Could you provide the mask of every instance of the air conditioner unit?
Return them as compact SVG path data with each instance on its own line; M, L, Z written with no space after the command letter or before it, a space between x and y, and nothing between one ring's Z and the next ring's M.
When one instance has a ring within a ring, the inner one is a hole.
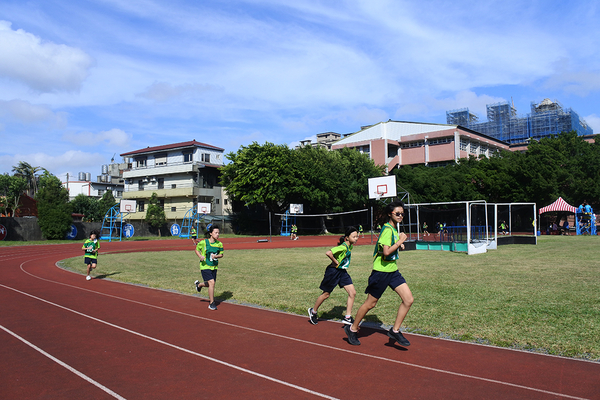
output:
M151 178L151 182L154 182L152 183L156 182L156 177L154 176L152 177Z
M147 177L145 178L144 178L143 182L146 183L150 182L149 181L148 177Z

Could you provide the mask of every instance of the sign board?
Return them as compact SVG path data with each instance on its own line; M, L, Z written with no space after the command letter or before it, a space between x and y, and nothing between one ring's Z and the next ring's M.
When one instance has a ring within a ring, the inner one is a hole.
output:
M134 236L134 226L131 224L125 224L123 227L123 233L126 238L130 238Z
M72 240L76 238L77 236L77 229L75 225L71 225L70 229L67 233L66 235L66 239Z
M303 204L290 204L290 214L303 214Z
M7 231L6 227L0 224L0 241L4 240L7 236Z
M211 212L211 203L198 203L197 208L197 213L200 214L210 214Z
M397 197L396 175L390 175L386 176L368 179L368 189L369 199L378 199L382 198Z
M123 213L135 213L137 210L136 200L121 200L120 205L120 212Z
M178 224L174 223L175 224L172 224L170 228L170 232L172 236L179 236L179 235L181 231L180 227Z

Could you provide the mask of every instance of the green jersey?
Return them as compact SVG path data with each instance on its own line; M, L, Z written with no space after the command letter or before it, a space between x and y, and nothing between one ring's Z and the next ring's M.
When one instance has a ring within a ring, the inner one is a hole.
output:
M96 238L95 240L87 239L84 243L82 247L83 250L85 250L85 254L84 257L95 259L97 259L97 254L98 250L100 247L100 243Z
M390 224L386 223L383 227L376 243L373 255L374 258L373 263L373 269L377 271L386 272L393 272L398 269L396 263L398 256L398 250L387 256L383 256L383 245L391 246L395 244L399 239L397 230Z
M220 241L216 241L211 244L209 239L199 241L197 245L196 250L205 257L204 261L200 261L200 269L211 269L213 270L218 269L218 259L213 259L212 257L213 255L222 254L224 250L223 245Z
M351 259L351 251L354 247L352 245L348 246L346 243L342 243L342 244L331 249L331 251L334 257L338 262L338 264L336 268L341 269L348 269Z

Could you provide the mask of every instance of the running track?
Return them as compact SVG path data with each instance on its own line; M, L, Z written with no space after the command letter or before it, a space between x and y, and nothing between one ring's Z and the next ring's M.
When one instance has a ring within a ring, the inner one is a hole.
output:
M308 323L308 318L223 302L217 312L208 310L205 298L97 279L88 282L80 275L65 271L55 266L57 260L82 255L78 244L7 247L0 247L0 398L5 399L260 399L377 398L432 399L600 399L600 364L407 334L412 346L405 348L390 343L384 332L362 327L360 335L361 346L354 347L347 343L341 323L324 321L315 326ZM133 251L190 250L190 241L102 242L103 252ZM223 239L226 249L323 246L322 240L303 237L294 242L277 238L272 242L257 244L255 239Z

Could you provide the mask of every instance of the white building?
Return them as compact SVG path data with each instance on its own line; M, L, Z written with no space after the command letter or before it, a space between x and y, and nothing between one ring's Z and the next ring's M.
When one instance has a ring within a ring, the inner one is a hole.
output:
M182 220L187 212L198 203L212 203L211 215L222 215L227 214L231 207L224 191L219 182L219 173L218 168L224 164L224 149L192 140L193 141L150 147L121 154L129 164L129 168L123 172L125 186L123 198L137 201L137 212L129 215L129 219L144 219L149 199L156 192L168 220Z

